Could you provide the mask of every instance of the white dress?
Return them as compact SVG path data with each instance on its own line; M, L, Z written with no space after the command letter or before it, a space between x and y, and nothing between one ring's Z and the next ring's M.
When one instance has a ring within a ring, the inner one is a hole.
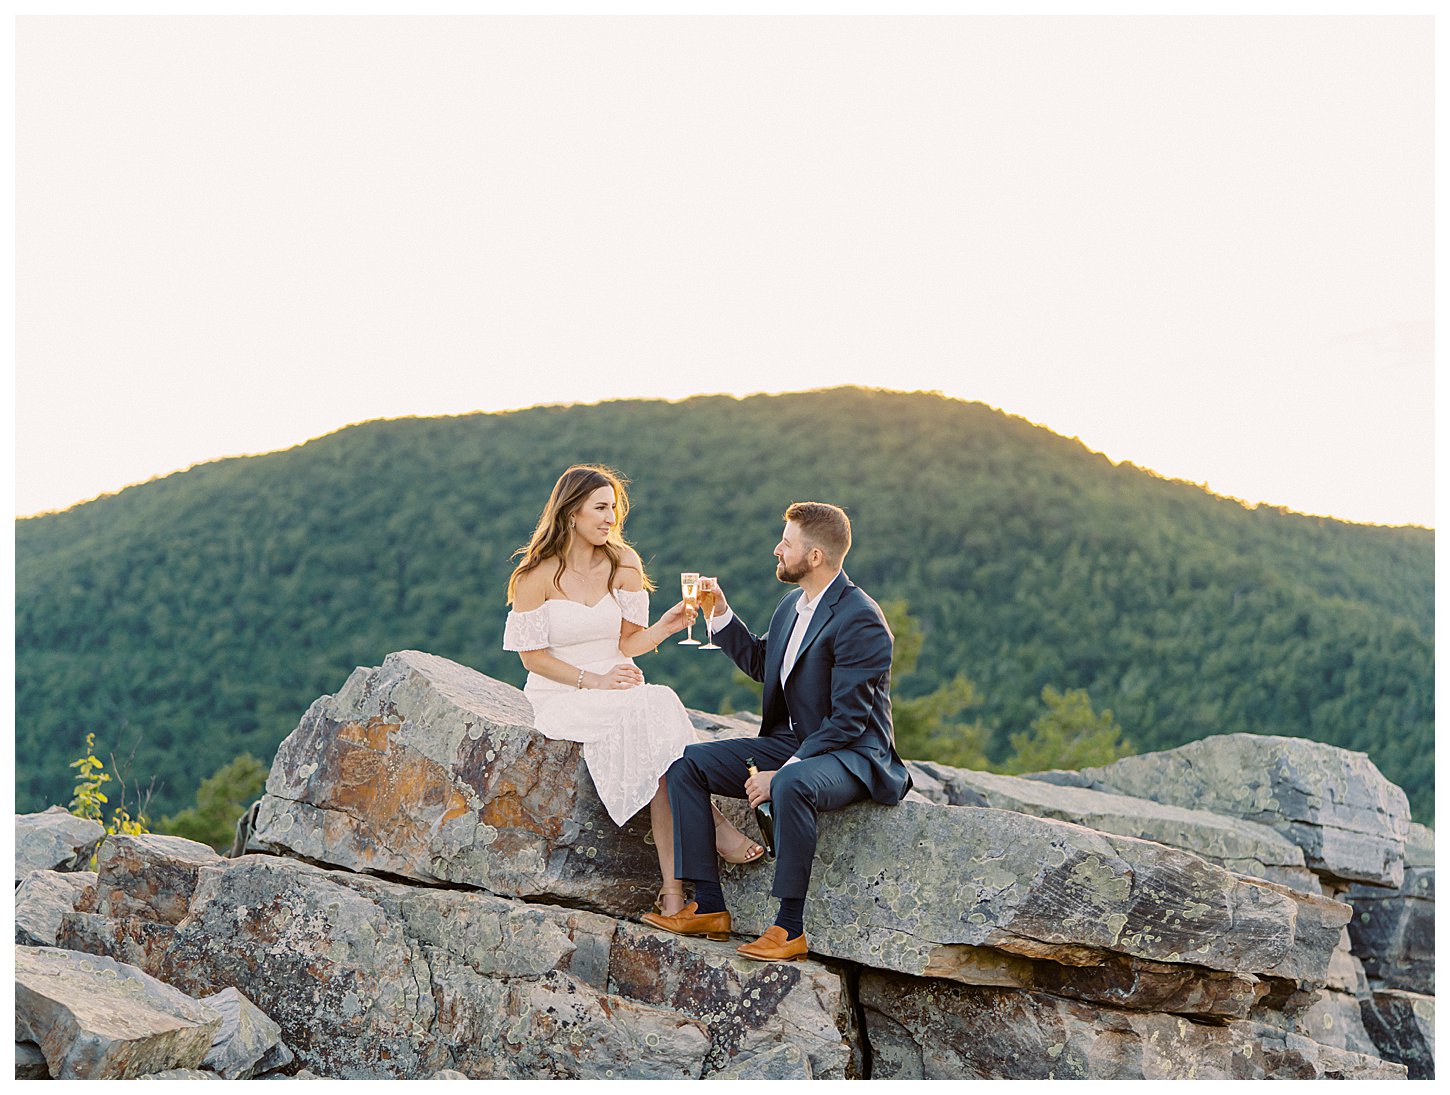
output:
M622 826L652 798L665 771L697 737L681 702L669 687L646 684L619 690L581 689L530 672L523 691L533 707L536 730L550 738L582 742L583 755L601 801L616 824ZM648 592L615 590L591 606L565 599L549 599L535 611L507 613L503 649L515 651L545 650L570 665L592 673L603 673L621 663L635 664L619 648L622 620L648 626Z

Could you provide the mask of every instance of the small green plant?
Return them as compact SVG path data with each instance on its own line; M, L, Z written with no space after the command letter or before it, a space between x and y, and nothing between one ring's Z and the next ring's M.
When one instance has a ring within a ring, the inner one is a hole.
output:
M108 797L100 790L103 784L110 781L111 776L105 772L103 762L94 755L94 733L87 733L85 754L68 766L79 769L74 796L69 805L70 812L76 816L100 822L103 816L103 808L108 802Z
M147 813L150 796L149 790L144 801L138 802L136 816L132 816L126 804L125 783L121 782L121 800L113 809L109 821L104 820L105 807L110 801L101 788L113 778L105 769L105 765L95 754L95 733L87 733L84 754L68 766L78 769L74 796L69 806L71 814L103 823L106 834L140 835L147 832L150 820ZM111 763L115 768L115 759L113 754Z

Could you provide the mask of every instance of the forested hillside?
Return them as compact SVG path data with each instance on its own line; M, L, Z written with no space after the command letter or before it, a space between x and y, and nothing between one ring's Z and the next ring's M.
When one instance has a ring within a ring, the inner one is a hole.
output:
M733 606L759 630L782 592L770 558L788 501L819 498L846 506L857 532L847 571L878 600L904 599L926 635L915 673L900 683L899 695L921 695L965 672L982 698L969 716L994 728L990 756L1042 711L1042 687L1087 689L1096 708L1109 708L1140 752L1231 731L1291 734L1362 750L1409 793L1416 818L1433 821L1433 534L1425 529L1363 527L1243 505L1105 458L1018 417L935 395L840 389L784 396L626 402L363 424L284 452L212 463L59 513L17 522L17 809L70 800L69 760L81 754L87 730L121 759L135 750L129 778L159 777L152 814L188 805L200 780L243 751L267 760L314 697L337 690L355 665L377 665L390 650L421 648L522 685L522 666L500 646L511 552L525 540L557 474L572 461L607 462L633 479L629 534L659 584L654 610L674 602L681 568L718 574ZM755 703L721 654L668 645L641 662L650 679L675 686L688 706L719 711Z

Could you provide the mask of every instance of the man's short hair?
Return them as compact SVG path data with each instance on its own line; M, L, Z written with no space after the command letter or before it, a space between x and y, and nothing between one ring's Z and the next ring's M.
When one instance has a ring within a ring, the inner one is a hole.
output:
M784 518L787 522L794 521L799 527L808 547L816 547L821 550L828 564L833 567L840 567L851 546L852 538L850 521L844 510L834 505L817 502L794 502L785 511Z

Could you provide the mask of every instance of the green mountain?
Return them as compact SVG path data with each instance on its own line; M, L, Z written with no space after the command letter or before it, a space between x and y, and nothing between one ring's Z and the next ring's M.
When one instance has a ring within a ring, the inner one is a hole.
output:
M129 781L158 780L152 815L189 805L199 781L241 752L269 758L314 697L337 690L350 671L402 648L422 648L522 685L519 659L500 649L511 552L526 539L557 474L571 462L606 462L634 479L628 533L659 585L655 611L673 602L680 569L716 573L742 617L761 630L781 593L771 558L785 504L796 499L830 500L848 508L857 534L847 571L879 600L905 599L926 636L915 673L898 683L899 696L924 695L964 671L983 697L970 716L995 728L988 755L1005 756L1008 736L1042 714L1042 687L1087 689L1095 706L1110 708L1138 750L1164 748L1219 732L1293 734L1365 751L1407 791L1417 818L1433 818L1433 533L1424 529L1359 526L1239 503L1107 458L1017 417L937 395L844 389L779 396L624 402L362 424L280 453L210 463L57 513L16 523L17 805L24 811L70 800L71 761L94 730L100 756L130 757ZM650 679L675 686L688 706L724 711L756 702L720 655L669 644L642 662Z

